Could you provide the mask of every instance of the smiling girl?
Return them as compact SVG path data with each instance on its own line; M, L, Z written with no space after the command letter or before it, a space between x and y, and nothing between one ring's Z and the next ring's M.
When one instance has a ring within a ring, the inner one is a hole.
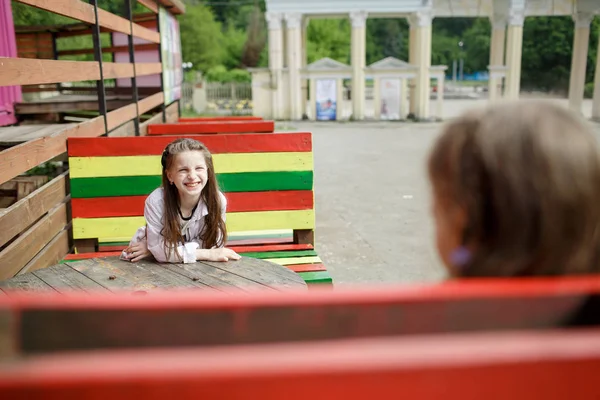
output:
M219 190L213 164L212 155L202 143L191 139L177 139L168 145L163 152L161 160L162 168L162 186L151 193L146 200L144 214L146 226L138 229L128 248L123 251L122 258L136 262L152 254L158 262L191 263L202 260L213 261L239 260L240 256L232 250L223 247L227 236L225 221L226 198Z

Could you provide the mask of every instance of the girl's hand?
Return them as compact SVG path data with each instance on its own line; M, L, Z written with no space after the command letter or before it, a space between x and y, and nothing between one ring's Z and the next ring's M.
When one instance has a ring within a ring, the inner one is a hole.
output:
M238 260L242 257L234 251L230 249L226 248L218 248L216 249L201 249L197 250L197 260L199 261L203 260L208 261L224 262L234 260Z
M127 259L132 262L137 262L151 255L151 253L148 249L146 240L141 242L137 242L125 249L127 255Z

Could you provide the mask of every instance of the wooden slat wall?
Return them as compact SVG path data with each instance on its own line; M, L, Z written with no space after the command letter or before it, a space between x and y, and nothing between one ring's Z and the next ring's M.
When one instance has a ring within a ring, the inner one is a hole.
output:
M69 251L68 244L68 236L66 230L69 225L67 213L67 202L70 198L67 192L67 185L68 173L63 173L49 183L0 213L0 224L3 228L0 232L0 280L9 278L20 272L46 267L56 262Z
M96 20L93 6L86 2L79 0L14 0L21 3L26 4L87 23L95 24ZM132 33L130 23L127 19L115 15L98 7L98 22L100 26L115 32L120 32L128 35ZM144 39L154 43L160 43L160 34L135 23L133 25L133 35Z
M16 204L0 213L0 280L22 273L34 271L57 262L68 252L71 224L68 219L66 185L67 175L62 175ZM96 62L81 62L44 59L39 58L52 58L52 44L51 35L24 32L19 35L20 57L0 59L0 86L49 84L100 79L100 65ZM23 143L0 152L0 183L4 183L38 165L67 152L66 137L96 137L105 134L104 117L100 116L74 126L67 126L51 135ZM120 32L144 39L152 43L136 46L137 50L158 49L160 44L160 34L152 29L155 19L132 24L128 20L98 8L98 22L102 32ZM95 24L96 20L93 6L82 0L14 0L22 3L81 21L86 24ZM140 63L136 64L104 62L103 67L103 78L108 79L159 74L163 71L161 63ZM132 103L106 114L108 131L113 135L134 135L134 120L137 116L136 104ZM164 103L164 93L155 93L137 103L140 114L150 111ZM184 12L183 4L178 1L159 0L160 4L167 7L170 12L177 14ZM178 118L177 102L165 109L165 118L174 123ZM158 10L158 3L153 0L141 0L155 14ZM63 51L61 55L93 53L92 49ZM66 32L60 37L92 33L82 24L84 31ZM163 115L157 115L142 126L142 135L146 132L149 123L162 120ZM107 52L123 50L122 46L102 49Z

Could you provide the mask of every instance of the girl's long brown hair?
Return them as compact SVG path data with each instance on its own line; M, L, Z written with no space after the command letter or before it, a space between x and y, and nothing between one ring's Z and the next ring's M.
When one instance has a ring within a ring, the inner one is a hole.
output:
M180 205L178 191L175 185L171 185L167 176L167 171L171 166L176 154L188 151L198 151L203 154L206 162L208 180L201 194L201 198L207 206L208 213L205 217L204 229L199 233L199 238L205 248L209 249L223 246L226 241L227 233L225 222L221 217L222 205L211 153L203 143L192 139L182 138L171 142L164 151L161 161L162 165L162 186L164 190L164 214L163 219L164 227L161 233L165 239L165 250L169 258L173 250L179 259L181 257L177 250L178 243L184 242L180 227L178 210Z
M447 125L435 144L429 159L429 173L436 198L443 204L460 207L466 214L466 226L463 235L465 245L474 249L471 259L458 273L462 276L524 276L559 275L600 272L600 158L597 142L587 125L568 110L549 102L541 101L520 101L490 106L485 109L465 114Z

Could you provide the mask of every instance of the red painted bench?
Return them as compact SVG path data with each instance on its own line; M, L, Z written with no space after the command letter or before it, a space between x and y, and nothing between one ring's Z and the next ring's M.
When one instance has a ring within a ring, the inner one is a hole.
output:
M274 133L275 125L274 121L251 120L249 121L218 121L196 122L183 122L173 123L155 124L149 125L147 131L148 135L175 135L231 133Z
M252 116L221 116L217 117L183 117L179 118L179 122L185 123L194 122L198 122L221 121L259 121L264 119L262 117Z
M471 334L392 338L278 345L266 345L223 348L147 351L91 352L33 357L11 363L0 364L0 398L37 400L90 399L128 400L135 397L147 400L173 398L180 400L195 399L233 399L348 400L405 398L424 400L452 399L469 400L492 399L536 400L559 399L598 399L597 375L600 368L600 330L589 331Z
M588 327L600 327L600 277L577 278L462 281L441 284L363 289L314 290L309 292L266 292L249 295L196 292L191 293L171 292L134 296L122 294L80 294L64 295L14 293L10 298L0 298L0 321L9 321L0 327L0 338L11 344L13 353L23 355L82 349L138 348L207 346L262 343L311 341L390 336L409 336L442 333L560 329Z

